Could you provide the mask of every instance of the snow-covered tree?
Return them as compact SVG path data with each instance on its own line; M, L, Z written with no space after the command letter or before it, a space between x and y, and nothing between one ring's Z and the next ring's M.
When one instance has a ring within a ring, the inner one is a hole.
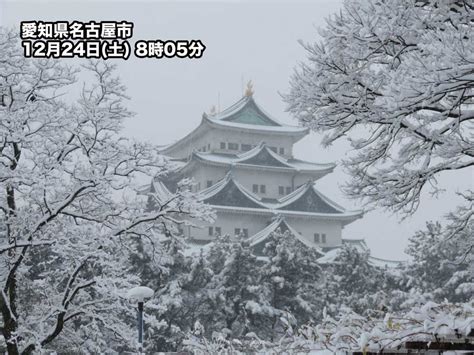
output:
M382 269L371 264L369 260L369 252L361 251L349 245L345 245L336 251L337 254L331 262L325 264L323 271L323 276L320 286L322 307L326 308L328 314L337 314L342 306L348 308L361 314L369 314L382 310L386 305L390 291L397 286L391 276Z
M307 247L287 231L283 233L277 230L266 242L262 253L268 260L262 265L261 276L261 284L265 286L268 302L275 310L274 316L269 319L270 323L265 327L272 330L271 338L281 338L281 332L285 332L286 322L294 320L293 326L297 324L301 325L312 320L317 320L322 313L321 291L322 271L316 260L322 255L316 249Z
M221 331L225 334L237 338L244 335L252 330L252 321L259 317L264 317L271 311L268 306L265 299L261 297L262 293L262 286L259 282L259 262L257 258L253 253L253 249L244 241L233 241L227 238L223 238L217 242L216 248L225 252L225 261L220 269L214 269L215 276L209 285L209 289L213 290L212 307L218 316L215 320L214 331ZM211 251L211 253L217 256L216 260L222 260L222 257ZM220 265L214 262L213 265Z
M309 59L296 70L291 80L291 92L285 97L289 109L303 125L325 134L323 143L327 145L346 137L354 149L344 164L352 178L345 190L349 196L362 199L372 206L382 207L405 216L414 213L419 206L422 192L428 188L435 194L440 192L437 183L439 177L449 172L472 170L474 163L473 123L474 119L474 58L473 23L474 5L469 1L460 0L446 1L409 1L345 0L342 11L327 19L327 25L319 32L323 40L314 44L304 44ZM427 231L418 232L412 239L409 252L415 259L403 269L399 278L383 278L398 284L388 296L387 303L391 307L416 306L408 313L398 316L407 323L391 332L376 324L359 315L345 316L338 322L329 322L333 332L319 334L322 340L332 339L331 351L364 350L374 335L373 346L397 344L411 334L416 334L417 324L436 322L452 326L450 319L458 315L459 308L467 310L468 330L472 327L472 302L460 305L444 304L439 311L429 303L420 309L419 303L434 298L448 297L460 302L472 299L472 266L474 253L473 190L457 192L465 201L448 215L446 225L431 224ZM355 283L348 290L362 291ZM411 325L409 320L415 312L416 316ZM354 275L346 275L345 279L350 280ZM378 337L386 333L383 341Z
M153 176L168 169L168 164L153 146L128 140L120 136L122 121L132 115L126 108L125 86L113 74L114 66L107 62L89 62L79 69L70 67L57 60L41 59L25 59L16 34L12 31L0 29L0 219L4 225L0 246L0 303L2 340L8 354L29 354L39 352L42 348L59 349L72 353L79 348L96 354L116 346L130 346L134 323L126 324L127 315L134 318L134 308L124 299L128 288L140 282L139 275L130 271L129 253L136 250L136 241L144 238L159 248L164 230L187 214L190 218L209 217L208 208L200 204L187 186L183 186L174 194L166 197L151 195L157 202L156 210L144 210L146 196L139 196L136 178L140 176ZM77 99L68 93L80 72L86 79Z
M426 300L431 300L437 302L441 302L446 299L452 302L465 302L469 301L474 293L474 271L473 261L464 249L459 249L457 244L450 239L445 239L445 233L440 223L428 223L426 230L420 231L410 238L410 242L406 252L412 257L412 260L404 266L402 275L405 280L407 286L425 295ZM463 229L460 233L466 234L473 232Z
M373 205L404 213L412 213L418 207L422 190L428 185L436 192L437 177L445 172L471 169L474 164L474 145L472 133L474 116L473 102L474 92L474 44L472 26L473 2L465 0L443 1L408 1L346 0L342 11L327 19L327 26L320 31L322 39L318 44L304 44L309 60L297 69L291 80L291 91L286 97L290 110L304 126L326 133L324 143L329 144L343 137L349 137L355 152L344 164L353 177L345 191L351 196L362 198ZM466 201L472 210L472 190L466 193ZM469 223L471 213L464 222Z
M163 261L156 265L156 270L143 278L147 282L154 285L159 282L160 286L155 286L158 291L153 299L147 303L147 312L150 317L147 321L147 328L148 338L146 350L150 352L163 351L174 351L178 349L186 333L191 331L197 322L202 322L207 325L212 323L215 316L215 310L211 308L212 290L208 286L214 274L209 265L206 255L202 253L195 257L186 257L182 255L182 250L178 249L168 254L168 264L165 269Z
M407 312L399 313L386 313L383 318L365 317L357 314L347 308L341 308L337 316L325 315L323 320L317 325L307 325L297 328L274 341L264 340L254 336L240 340L217 337L208 340L190 333L185 341L186 348L196 354L222 353L243 354L253 353L270 354L313 353L326 355L358 352L367 353L391 353L403 351L417 351L404 346L409 342L414 342L419 344L421 352L426 352L425 347L431 346L433 350L437 349L441 352L449 346L458 346L460 350L466 345L465 340L471 333L474 326L474 305L472 301L464 304L435 303L431 302L421 307L415 307Z

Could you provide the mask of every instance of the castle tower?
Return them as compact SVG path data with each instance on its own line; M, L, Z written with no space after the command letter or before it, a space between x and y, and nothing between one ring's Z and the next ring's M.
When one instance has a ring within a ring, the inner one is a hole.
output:
M278 228L287 230L304 244L326 250L342 245L342 228L362 216L361 211L348 211L334 202L317 190L316 181L334 170L335 165L304 161L293 157L293 145L309 133L307 128L285 125L273 118L257 105L250 91L240 100L222 112L203 115L200 125L180 140L164 148L161 152L178 163L178 168L167 176L153 182L155 191L164 189L173 192L180 180L191 176L196 182L195 191L200 193L202 201L212 206L217 216L215 223L208 225L202 223L196 227L186 226L181 232L197 242L207 242L222 234L246 238L254 245L262 244L270 233Z

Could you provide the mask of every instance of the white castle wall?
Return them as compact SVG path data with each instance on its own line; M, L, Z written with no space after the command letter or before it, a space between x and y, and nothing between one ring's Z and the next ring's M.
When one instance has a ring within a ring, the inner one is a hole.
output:
M215 237L209 235L209 226L220 227L222 235L226 235L234 236L235 227L241 229L246 228L248 231L248 235L251 236L255 234L267 226L271 216L267 216L246 214L240 214L221 212L217 212L217 216L216 223L210 225L203 223L200 224L200 228L194 227L190 227L185 233L186 237L191 233L192 238L199 240L211 240Z
M207 128L200 129L199 133L189 137L187 143L175 147L169 155L176 158L185 158L189 156L194 149L202 151L209 151L229 153L242 153L241 144L249 144L255 146L259 144L263 141L269 146L278 148L283 148L284 152L283 156L288 157L292 157L292 153L293 138L285 136L275 136L274 134L256 133L245 131L240 132L235 130L226 130L225 129ZM227 150L227 143L237 143L239 150ZM221 149L221 142L226 143L226 149Z
M247 228L249 237L257 233L270 224L274 216L270 215L249 214L237 213L217 212L216 224L199 223L199 227L188 227L184 232L186 236L190 236L198 240L212 240L215 236L209 236L209 226L215 228L220 226L222 235L226 235L234 236L235 228ZM342 226L340 222L336 221L324 220L296 217L284 216L287 223L297 231L304 238L310 243L320 247L332 247L339 246L342 242ZM326 242L317 244L314 241L314 233L326 234Z
M264 141L269 147L276 147L279 152L279 148L283 148L284 152L283 156L287 157L291 157L293 153L292 148L294 142L292 138L287 136L281 136L269 135L262 133L256 133L245 131L240 132L233 130L214 130L208 134L210 134L210 141L213 141L215 152L233 152L228 150L220 150L220 142L229 143L239 143L239 149L241 144L249 144L255 146Z
M342 241L342 226L340 222L336 221L314 219L294 217L285 217L285 219L289 225L293 227L297 231L308 241L313 244L314 240L314 234L317 233L322 234L326 234L326 243L322 244L323 243L318 244L319 246L324 247L334 247L340 245Z
M288 187L292 190L306 183L311 177L310 175L289 172L277 171L271 169L265 170L233 167L232 173L236 180L248 191L253 192L253 184L259 184L259 190L257 195L266 198L280 198L286 194L286 188ZM200 190L205 189L208 181L212 181L213 184L225 177L229 170L227 166L220 166L198 165L193 172L193 176L196 183ZM279 194L279 186L283 186L285 191L284 195ZM260 185L265 185L265 193L260 193Z

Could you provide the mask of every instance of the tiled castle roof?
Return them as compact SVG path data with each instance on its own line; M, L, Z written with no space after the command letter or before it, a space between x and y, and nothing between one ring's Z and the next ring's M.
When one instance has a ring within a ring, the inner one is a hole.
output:
M314 212L334 214L345 213L344 209L317 191L312 181L308 181L307 183L301 186L292 193L279 199L278 209L308 212Z
M201 197L202 201L215 206L223 205L224 206L250 208L267 208L267 206L262 203L259 197L249 192L241 185L232 178L231 174L227 174L226 177L207 189L201 191Z
M273 118L260 107L256 103L252 96L244 96L237 102L228 108L216 114L204 114L203 119L215 124L228 127L232 127L263 130L267 131L282 132L298 132L307 133L308 129L304 127L285 125Z
M232 166L242 166L247 165L268 167L286 169L302 172L316 172L324 174L332 172L336 165L332 163L316 163L303 161L298 159L286 158L274 152L266 144L262 142L249 151L238 154L224 154L197 152L198 151L193 152L191 160L196 159L206 163Z
M211 128L230 130L244 131L266 135L282 135L292 137L296 141L308 134L309 129L305 127L287 125L279 122L266 113L263 109L258 106L252 96L245 96L233 105L219 113L211 114L203 113L201 122L199 126L182 138L175 142L161 147L161 152L165 154L170 154L176 149L192 142L195 137L203 134Z
M305 239L292 227L288 224L282 216L278 216L274 221L265 228L260 231L248 239L250 245L259 251L262 251L264 247L264 244L272 234L279 231L283 233L288 232L290 236L294 237L300 242L306 246L316 249L321 255L325 255L324 254L321 249L310 243Z
M207 189L201 191L201 200L214 206L229 207L243 209L247 208L264 210L274 214L283 213L312 214L310 215L332 216L337 218L354 220L358 218L362 215L362 211L347 211L317 191L313 182L309 182L296 190L292 193L279 199L263 199L247 190L233 179L231 172L226 177Z

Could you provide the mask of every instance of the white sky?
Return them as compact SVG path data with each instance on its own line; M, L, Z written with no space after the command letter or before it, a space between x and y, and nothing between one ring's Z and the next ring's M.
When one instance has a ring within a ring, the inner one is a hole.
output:
M127 20L135 23L133 40L146 39L201 39L207 47L203 58L198 60L180 59L139 59L132 57L127 61L117 61L118 72L127 86L131 108L138 114L126 124L125 134L160 145L172 142L183 136L199 124L203 112L218 104L218 96L222 109L238 100L242 93L242 81L253 80L256 100L265 110L283 122L297 124L286 111L279 94L289 91L288 80L296 64L305 59L305 53L297 41L301 39L306 42L318 40L317 28L325 25L324 18L340 9L341 1L206 1L128 1L83 1L79 2L19 1L0 0L0 25L18 27L21 20L83 20ZM343 233L344 238L365 238L374 256L403 260L408 238L416 230L422 228L427 220L438 220L455 206L458 200L454 193L472 187L472 171L441 176L439 184L447 190L438 200L426 193L419 211L413 216L403 221L387 212L378 210L366 214L364 218L346 227ZM337 162L347 154L349 146L343 142L324 150L319 144L321 136L312 134L295 145L295 157L320 162ZM349 178L338 167L334 173L318 181L317 186L319 190L347 208L358 210L361 206L355 201L347 201L340 190L340 185Z

